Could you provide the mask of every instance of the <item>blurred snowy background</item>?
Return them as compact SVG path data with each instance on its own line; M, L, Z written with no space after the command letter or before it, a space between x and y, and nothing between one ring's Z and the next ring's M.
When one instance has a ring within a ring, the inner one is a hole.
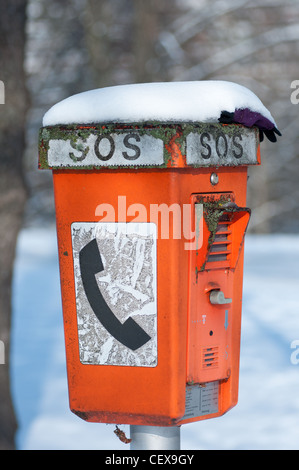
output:
M295 350L291 348L299 338L298 301L299 260L299 204L298 105L291 102L292 83L299 78L299 4L291 0L187 0L183 2L168 0L63 0L11 0L0 5L0 78L5 84L6 98L0 118L1 173L7 162L19 157L13 147L6 163L2 165L4 151L9 147L4 138L12 111L22 100L17 93L23 82L16 63L21 57L12 54L12 48L24 47L24 63L27 91L23 167L27 190L27 202L17 243L12 295L11 358L8 362L9 344L5 323L1 323L10 311L0 304L0 340L5 343L6 365L0 365L0 447L9 447L14 423L6 405L7 391L1 373L9 370L13 402L18 423L16 446L20 449L123 449L124 445L113 435L114 426L84 423L68 410L63 334L51 171L37 170L38 132L44 113L55 103L70 95L93 88L130 83L160 81L218 79L234 81L250 88L271 111L283 136L277 144L262 142L262 167L251 168L248 186L248 205L253 211L245 247L244 295L239 404L224 417L184 426L182 430L182 449L298 449L299 365L291 361ZM6 239L11 238L4 215L12 209L7 205L4 178L0 179L0 215L4 232L0 233L1 261L6 253ZM17 19L22 5L26 7L27 17L17 25L6 18ZM24 39L17 31L25 24ZM11 295L6 284L2 295Z

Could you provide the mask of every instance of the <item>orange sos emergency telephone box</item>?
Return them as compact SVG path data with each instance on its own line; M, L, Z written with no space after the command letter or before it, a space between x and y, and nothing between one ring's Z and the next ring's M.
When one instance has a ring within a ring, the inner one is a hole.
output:
M43 127L40 131L39 168L53 171L64 325L70 409L82 419L93 422L162 426L172 426L219 416L237 404L238 393L244 237L251 212L246 206L247 170L249 165L259 165L259 136L257 127L249 129L240 125L204 124L116 124L104 124Z

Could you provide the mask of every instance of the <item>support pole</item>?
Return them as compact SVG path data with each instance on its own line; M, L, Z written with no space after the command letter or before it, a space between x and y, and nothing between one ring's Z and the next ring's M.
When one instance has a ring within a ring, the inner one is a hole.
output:
M180 450L180 426L168 427L152 426L130 425L130 437L132 440L130 446L130 450Z

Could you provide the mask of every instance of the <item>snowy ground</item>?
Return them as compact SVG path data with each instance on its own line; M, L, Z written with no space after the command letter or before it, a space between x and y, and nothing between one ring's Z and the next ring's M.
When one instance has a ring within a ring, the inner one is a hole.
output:
M292 363L291 355L297 352L290 347L294 341L299 340L299 236L247 236L245 251L243 314L239 404L223 417L183 426L181 432L181 449L299 449L299 364ZM120 442L114 433L115 425L86 423L71 413L68 407L63 330L55 228L42 230L30 229L22 231L19 239L13 293L12 355L11 371L14 401L19 422L18 449L48 450L71 449L116 449L129 450L128 446ZM121 427L129 436L129 426Z

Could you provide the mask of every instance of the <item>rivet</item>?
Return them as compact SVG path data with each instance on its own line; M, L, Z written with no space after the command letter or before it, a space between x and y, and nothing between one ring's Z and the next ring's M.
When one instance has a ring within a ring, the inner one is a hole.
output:
M210 177L210 181L212 185L217 185L219 181L219 178L217 174L216 173L212 173Z

